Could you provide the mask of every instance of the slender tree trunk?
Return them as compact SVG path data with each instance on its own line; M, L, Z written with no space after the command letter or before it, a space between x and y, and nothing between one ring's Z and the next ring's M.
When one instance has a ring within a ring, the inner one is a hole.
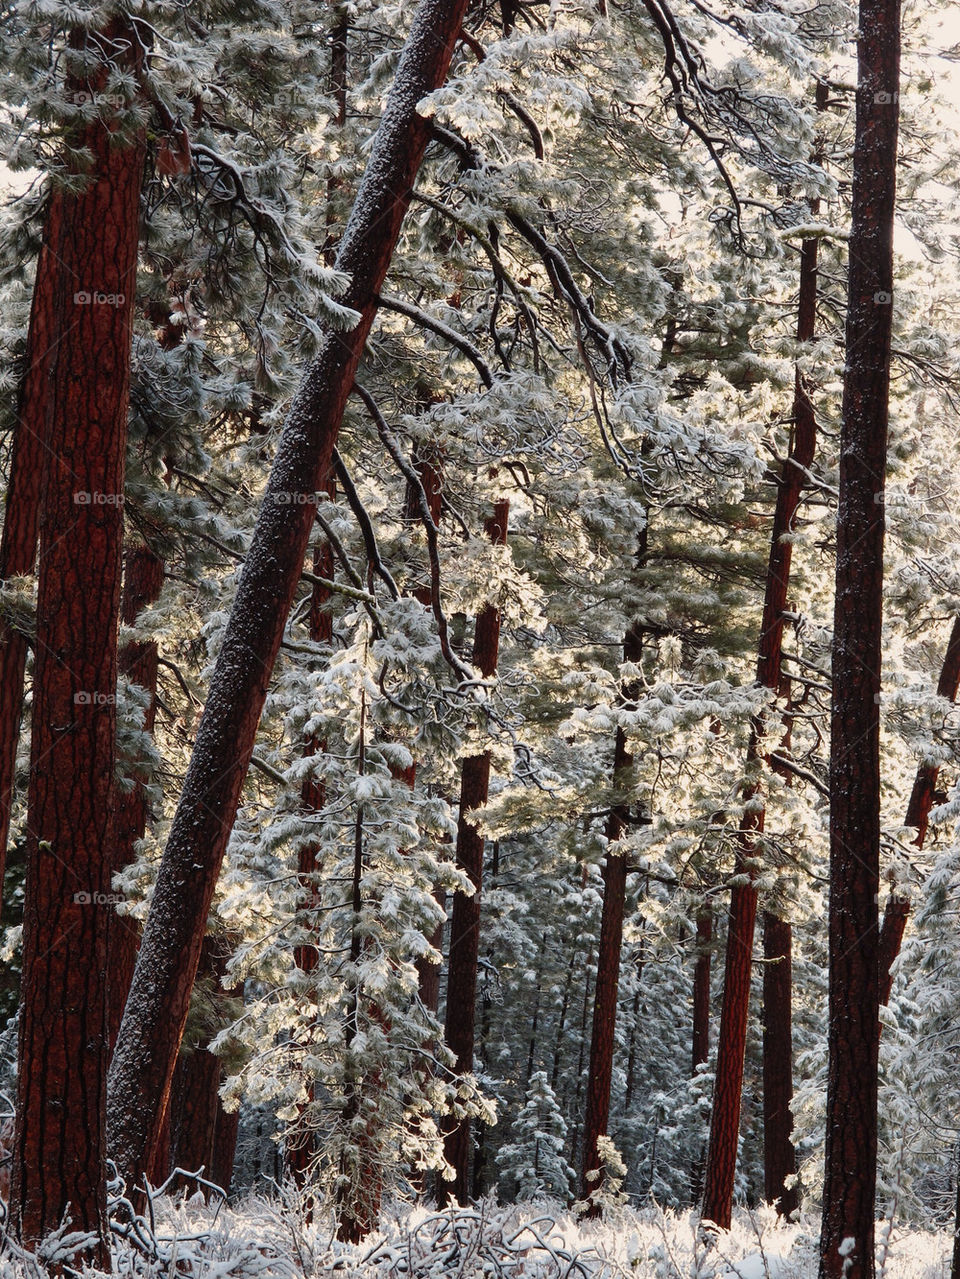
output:
M603 870L604 887L587 1088L587 1105L585 1118L581 1197L588 1204L585 1216L598 1217L601 1213L594 1197L600 1187L603 1175L598 1144L608 1129L625 899L628 868L626 858L617 846L629 829L630 807L628 796L632 782L633 757L627 749L625 731L619 727L616 734L613 771L614 798L606 829L608 847ZM642 655L642 636L633 626L628 632L624 644L624 661L638 663Z
M22 382L20 387L10 472L7 486L3 530L0 539L0 581L35 572L42 479L46 468L45 436L47 425L51 363L56 349L53 337L56 318L55 298L58 266L55 249L63 210L63 195L58 190L50 194L35 278ZM28 639L0 617L0 895L2 890L14 792L15 766L20 730Z
M697 914L696 925L696 959L693 983L692 1073L696 1073L698 1067L709 1059L711 955L713 928L713 913L707 904Z
M796 1185L786 1183L797 1174L796 1155L792 1140L793 1119L792 1108L793 1085L792 1064L792 932L790 924L771 912L763 912L764 973L763 1074L764 1161L764 1194L767 1201L776 1205L779 1215L787 1219L798 1209L799 1201Z
M565 1030L577 951L575 947L571 947L565 978L554 1048L550 1082L551 1090L556 1093L559 1077L562 1054L563 1036Z
M319 644L330 644L333 637L332 618L329 611L330 589L315 582L312 587L309 620L309 635L312 642ZM320 905L320 896L317 885L319 845L311 841L301 846L298 856L298 869L307 916ZM302 1187L306 1172L316 1153L315 1135L303 1122L301 1109L301 1120L287 1149L290 1172ZM326 787L322 779L310 774L302 782L301 801L304 814L321 812L326 802ZM317 577L332 580L335 570L332 546L325 539L314 549L313 570ZM319 956L316 945L308 942L295 948L295 961L301 972L310 973L316 970ZM305 753L309 756L318 756L326 750L326 742L312 737L306 744ZM308 1086L309 1101L313 1100L314 1091L312 1081ZM333 482L328 485L328 494L333 497Z
M841 449L833 655L833 702L831 732L831 830L829 943L829 1056L820 1276L825 1279L871 1279L874 1274L874 1230L877 1136L877 1071L879 1028L878 913L880 816L879 727L885 479L893 283L893 244L899 84L899 0L860 0L858 74Z
M218 1103L212 1160L210 1171L210 1180L222 1189L226 1195L230 1196L240 1117L239 1110L225 1112L222 1103Z
M14 1227L22 1243L31 1247L59 1225L68 1205L74 1228L94 1236L89 1258L106 1269L110 1265L105 1207L104 1123L107 1040L105 977L114 804L115 708L125 454L140 193L145 154L143 129L119 139L114 121L103 119L86 126L82 140L94 157L90 178L81 194L62 194L55 242L55 352L51 359L47 472L42 507L23 946L23 982L19 1036L18 1096L11 1205ZM141 56L139 39L123 17L117 17L85 42L97 65L83 85L68 77L67 91L100 92L112 64L136 76Z
M458 1074L470 1074L474 1067L474 1044L484 839L469 815L487 803L490 772L490 752L486 751L463 760L456 851L456 864L469 876L475 892L470 896L459 892L454 895L449 948L445 1038L455 1056ZM472 1141L470 1119L464 1116L445 1138L445 1157L455 1171L454 1181L439 1183L441 1205L450 1196L465 1205L470 1195L469 1174ZM472 663L489 679L496 673L499 650L500 609L489 601L476 618ZM509 503L501 500L484 526L493 545L506 545Z
M731 896L716 1077L704 1191L703 1216L725 1230L730 1228L737 1157L757 899L754 881L756 841L764 829L765 807L759 774L767 723L763 714L753 721L747 753L747 769L754 776L747 782ZM758 653L758 684L774 692L780 689L783 629L792 557L791 537L806 475L814 457L816 430L813 408L798 369L795 379L793 439L777 492ZM789 1136L793 1126L788 1103L792 1095L789 994L780 987L769 1005L770 1019L779 1048L770 1063L768 1082L782 1102L787 1097L786 1111L764 1137L770 1148L764 1165L795 1169L795 1156ZM797 337L809 341L815 330L817 287L817 239L808 237L802 243ZM781 1202L783 1188L773 1197Z
M708 903L704 903L696 917L696 959L693 982L693 1023L691 1073L695 1076L699 1066L707 1062L709 1057L710 1037L711 971L713 930L713 913ZM706 1145L702 1144L692 1164L690 1183L691 1198L694 1203L698 1203L702 1194L706 1157Z
M429 122L415 112L420 98L443 83L468 0L420 0L354 209L337 254L336 264L352 281L344 300L361 314L357 326L347 334L328 334L323 350L302 381L290 410L212 680L195 747L162 862L110 1076L111 1139L118 1167L130 1184L148 1162L172 1076L210 904L252 751L271 673L297 585L313 521L310 502L289 501L291 494L312 495L325 484L344 407L377 307L377 295L385 277L429 136ZM185 897L181 886L189 881L192 893Z
M892 967L899 954L906 925L910 912L910 900L893 885L887 899L879 938L879 1001L883 1006L888 1003L892 987ZM908 805L904 824L916 828L915 847L923 848L930 812L933 807L939 770L936 765L921 764L918 768ZM960 615L954 621L937 688L938 696L951 702L956 701L960 684Z
M135 964L140 934L139 925L129 916L112 915L109 920L107 976L109 1045L112 1052ZM133 626L141 613L159 598L164 578L164 562L145 545L128 550L126 557L120 620L127 626ZM118 796L113 872L121 871L134 860L136 842L144 837L148 816L146 778L134 765L131 790ZM155 722L159 647L154 641L127 643L119 654L119 671L131 682L146 690L150 697L142 729L152 735Z
M636 987L632 1003L630 1040L623 1100L623 1110L625 1115L629 1114L633 1100L635 1084L636 1051L638 1032L643 1033L639 1022L642 1007L642 981L645 962L645 939L641 931L635 963L635 975Z

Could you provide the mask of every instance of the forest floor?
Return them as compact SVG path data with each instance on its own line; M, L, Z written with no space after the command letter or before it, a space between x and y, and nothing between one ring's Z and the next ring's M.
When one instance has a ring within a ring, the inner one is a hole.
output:
M439 1212L401 1206L385 1213L380 1229L359 1247L333 1242L329 1222L306 1223L298 1203L256 1198L218 1208L204 1204L199 1196L188 1202L157 1198L152 1228L145 1228L137 1248L118 1239L113 1273L154 1279L174 1275L187 1279L407 1279L663 1279L816 1279L819 1223L811 1217L789 1226L778 1225L771 1209L738 1213L732 1230L710 1243L698 1236L694 1213L676 1214L655 1209L615 1209L608 1221L578 1224L560 1204L544 1199L505 1208L488 1199L473 1208ZM949 1279L952 1233L878 1223L877 1279ZM7 1255L0 1263L0 1279L38 1274ZM90 1279L98 1272L82 1271Z

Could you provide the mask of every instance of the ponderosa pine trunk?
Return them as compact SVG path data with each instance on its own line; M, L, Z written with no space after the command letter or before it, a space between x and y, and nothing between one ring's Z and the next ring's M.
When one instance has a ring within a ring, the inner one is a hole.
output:
M879 723L882 620L884 507L893 287L893 248L898 120L900 24L899 0L860 0L858 66L846 330L846 360L842 411L833 653L830 780L829 1051L820 1279L872 1279L875 1271L874 1243L877 1137L877 1074L879 1031L878 913L880 818Z
M792 929L790 924L772 912L763 912L764 969L763 974L763 1111L764 1133L764 1198L775 1205L780 1216L788 1219L799 1207L799 1194L794 1179L797 1172L796 1152L792 1140L793 1120L792 985Z
M614 799L607 823L606 834L608 847L603 870L603 899L588 1074L581 1186L581 1199L587 1206L583 1215L594 1218L602 1214L596 1197L604 1176L598 1144L608 1129L627 877L627 859L618 846L630 826L630 802L628 797L632 784L633 756L627 748L625 731L619 727L616 732L613 771ZM638 628L630 627L624 640L624 662L639 664L642 658L642 634Z
M112 1053L135 964L140 938L140 926L132 917L113 914L109 921L107 974L109 1046ZM142 612L158 600L164 582L164 563L146 545L130 548L126 554L120 619L125 626L134 626ZM144 836L148 820L147 779L134 763L131 780L132 788L117 798L116 841L113 858L113 873L123 870L134 860L136 843ZM118 666L121 674L149 694L142 731L152 735L155 723L159 651L156 641L130 641L120 650Z
M469 815L487 803L490 773L490 751L465 758L461 769L461 787L456 849L456 865L468 875L474 888L473 894L454 893L449 946L445 1039L456 1058L456 1072L469 1075L473 1070L483 863L485 840ZM455 1171L454 1181L438 1183L441 1206L451 1197L464 1206L470 1197L470 1174L472 1147L470 1119L464 1116L445 1137L445 1157ZM472 661L485 678L492 678L497 668L501 619L499 607L489 601L476 617ZM485 522L485 530L493 545L506 545L509 507L506 500L496 503L492 517Z
M349 333L330 333L294 396L216 664L194 750L163 858L110 1075L110 1124L112 1148L119 1169L131 1185L148 1161L169 1089L212 896L236 812L273 666L296 589L313 523L312 497L326 482L344 408L377 307L377 296L385 277L428 140L430 123L416 112L418 101L444 82L468 0L420 0L354 208L337 255L336 266L352 279L343 301L359 313L359 322Z
M910 899L893 885L886 901L879 939L879 1001L882 1006L888 1003L892 987L892 967L899 954L906 925L910 912ZM922 764L918 768L909 800L904 825L916 828L915 847L922 849L925 839L930 812L933 807L939 771L938 765ZM953 625L937 686L937 696L954 703L960 689L960 616Z
M170 1173L179 1168L184 1174L203 1173L204 1179L211 1180L216 1128L219 1109L219 1092L221 1065L219 1058L204 1048L196 1047L190 1051L181 1051L176 1066L170 1097ZM194 1177L186 1176L170 1189L193 1194L200 1186Z
M713 934L713 912L708 902L698 912L696 920L696 959L693 978L692 1043L691 1074L696 1077L699 1066L707 1062L709 1055L710 1029L711 969ZM706 1147L702 1146L691 1167L691 1197L694 1203L699 1202L703 1189Z
M704 1188L703 1217L725 1230L730 1228L737 1158L757 900L754 881L757 840L764 830L765 806L759 772L764 755L767 716L761 714L753 721L747 752L747 770L754 775L746 786L730 906L716 1075ZM795 375L792 440L779 482L774 514L758 652L757 683L776 694L781 684L783 630L792 559L792 534L808 470L815 453L816 427L813 407L798 369ZM777 1098L776 1109L769 1112L770 1125L765 1122L765 1182L780 1184L772 1199L781 1206L789 1202L782 1178L795 1172L796 1160L791 1140L792 1059L789 987L783 986L783 969L765 987L765 1027L769 1022L770 1034L765 1034L765 1084ZM802 240L797 335L802 342L814 336L816 316L818 241L813 237ZM783 946L784 932L773 923L771 927ZM818 86L817 101L820 107L823 90Z
M31 1247L59 1226L68 1208L73 1230L89 1232L94 1241L86 1255L100 1267L111 1266L105 1202L105 1118L107 1050L106 966L114 828L115 708L127 418L141 183L145 159L145 129L104 115L83 128L82 141L93 158L87 182L81 193L62 192L51 249L56 261L54 328L50 367L46 472L42 497L24 922L17 1107L11 1210L14 1229L23 1244ZM84 81L68 76L65 92L100 96L112 67L135 79L142 60L142 44L125 17L117 16L101 32L81 37L94 66Z
M42 481L45 468L45 439L50 365L55 349L53 336L56 319L55 296L58 263L52 246L56 243L63 206L62 194L56 190L49 195L42 242L37 263L22 378L18 399L11 463L6 492L4 524L0 541L0 581L33 574L36 560ZM22 713L27 636L0 617L0 898L2 892L15 782L15 768Z
M225 1195L229 1196L231 1192L233 1169L235 1161L240 1116L239 1109L229 1112L225 1111L221 1101L218 1105L212 1162L210 1172L210 1180L224 1191Z
M307 920L311 919L321 900L317 885L319 844L309 840L301 846L298 856L298 868ZM315 581L311 591L311 602L308 626L311 642L318 644L329 644L333 637L332 617L329 608L331 590ZM301 1122L287 1149L288 1167L301 1186L316 1152L313 1132ZM301 791L301 806L304 814L319 813L326 804L326 787L323 778L310 773L303 781ZM332 546L324 539L314 550L313 569L315 576L331 581L335 570ZM308 973L315 971L319 956L317 946L309 941L295 948L295 961L301 972ZM326 742L315 737L306 741L305 754L314 757L324 754ZM309 1102L313 1100L313 1082L308 1085ZM332 481L328 488L329 497L334 497Z

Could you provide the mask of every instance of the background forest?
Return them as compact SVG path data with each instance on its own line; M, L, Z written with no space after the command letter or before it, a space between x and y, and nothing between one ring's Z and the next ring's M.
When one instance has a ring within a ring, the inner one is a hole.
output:
M855 162L870 172L857 112L857 11L843 0L504 0L414 5L380 0L146 0L132 4L7 0L0 7L0 129L10 189L0 212L0 850L4 850L0 1035L13 1236L61 1268L72 1255L109 1269L109 1227L131 1273L160 1257L138 1186L259 1193L358 1246L399 1201L540 1200L624 1224L627 1206L702 1213L725 1230L733 1201L787 1218L820 1211L828 1114L828 938L834 637L844 382L875 346L850 344L848 261ZM879 723L879 860L881 929L849 950L873 972L872 1047L854 1067L878 1088L876 1213L891 1226L952 1227L960 1161L960 789L960 504L956 112L942 83L954 52L950 14L906 4L899 77L869 98L900 129L893 287L870 292L890 342L887 450L872 497L883 545L882 691L865 699ZM662 1227L662 1242L603 1263L650 1275L714 1274ZM823 1274L873 1275L873 1238L837 1254ZM252 1246L186 1273L254 1274ZM877 585L854 574L844 588L855 631ZM860 28L881 38L892 6L868 0ZM318 404L337 420L308 468ZM385 1244L363 1272L392 1273L401 1245ZM502 1241L479 1249L491 1274L513 1254ZM532 1245L526 1274L565 1272ZM881 263L883 244L866 239L854 251Z

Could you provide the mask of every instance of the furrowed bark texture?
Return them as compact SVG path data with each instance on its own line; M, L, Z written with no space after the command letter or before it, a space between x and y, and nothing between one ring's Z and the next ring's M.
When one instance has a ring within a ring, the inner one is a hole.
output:
M428 139L428 122L415 111L420 98L443 83L468 0L421 0L335 265L353 278L344 300L362 316L352 332L328 336L323 352L308 370L291 405L211 684L193 755L165 851L111 1071L110 1084L111 1144L119 1168L130 1184L147 1162L170 1084L209 907L252 751L270 676L297 585L313 522L313 506L301 497L314 494L325 485L344 407L376 310L376 296L384 280Z
M910 900L893 885L887 899L880 932L879 947L879 1001L882 1006L888 1003L892 987L892 967L899 954L906 925L910 912ZM916 827L917 833L914 843L918 848L923 848L930 812L934 804L939 768L935 765L921 764L918 768L908 805L904 825ZM937 686L937 695L951 702L955 702L960 688L960 616L954 622Z
M764 829L765 805L759 779L747 784L735 868L738 882L732 886L716 1076L704 1188L703 1216L725 1230L730 1228L737 1157L757 899L754 877L755 839ZM779 485L775 507L758 652L757 683L776 692L781 682L783 629L792 558L791 535L807 472L814 458L816 431L813 407L797 371L793 404L794 433ZM813 336L816 311L817 269L817 240L807 239L802 248L797 336L804 341ZM780 1143L776 1163L786 1168L795 1159L789 1137L793 1122L788 1109L768 1138ZM748 771L760 767L767 724L763 715L753 721L747 752ZM772 1086L781 1096L793 1091L780 1060L773 1060L770 1067L780 1075ZM789 1071L789 995L788 991L785 1011ZM783 994L781 987L770 1007L772 1013Z
M109 921L107 974L109 1046L112 1053L136 960L140 937L139 924L129 916L113 915ZM164 578L164 562L145 546L130 548L126 555L120 619L126 626L133 626L141 613L159 598ZM134 861L136 842L143 838L147 826L148 806L145 775L134 764L131 790L117 797L116 836L112 870L116 873ZM159 650L155 641L131 641L120 651L118 664L120 672L131 682L146 690L149 696L143 728L146 733L153 734L155 721Z
M490 754L488 750L463 760L456 851L456 864L467 873L475 889L472 896L454 893L448 960L448 980L445 1031L446 1043L457 1056L456 1069L460 1075L473 1072L484 839L469 815L487 803L490 773ZM438 1195L442 1206L451 1197L463 1205L469 1200L472 1146L470 1120L465 1116L445 1137L445 1157L456 1173L453 1182L439 1182ZM472 661L486 679L494 676L497 667L501 618L499 608L488 602L476 618ZM486 533L494 545L506 545L509 510L508 501L497 502L492 518L485 523Z
M31 1247L59 1225L68 1206L74 1230L90 1231L97 1241L87 1255L104 1269L110 1265L105 1204L106 959L113 824L117 634L120 598L122 518L132 322L138 242L139 196L146 149L143 131L118 139L109 120L98 120L85 127L82 139L94 156L90 179L82 194L64 195L52 250L56 257L54 352L50 362L48 447L41 522L21 1006L17 1111L11 1201L13 1225L22 1243ZM85 42L100 66L83 85L69 78L65 88L95 93L103 85L110 61L135 75L141 58L139 41L121 16Z
M584 1215L594 1219L602 1214L595 1197L603 1179L598 1140L607 1134L609 1115L627 875L627 859L616 847L628 830L630 821L629 800L621 800L612 807L607 825L608 848L603 869L604 890L594 1003L584 1133L581 1197L588 1205ZM627 749L625 731L618 727L615 742L613 777L615 791L622 795L628 792L632 780L633 756ZM642 657L642 634L632 626L625 637L624 661L639 663Z
M199 1047L189 1052L181 1052L176 1065L170 1100L170 1172L177 1168L186 1173L199 1173L202 1169L207 1180L211 1179L216 1129L219 1108L220 1060L207 1050ZM171 1189L178 1191L185 1189L190 1195L200 1188L195 1179L186 1177Z
M49 196L42 243L37 264L25 356L25 368L19 394L10 473L7 486L3 530L0 539L0 580L33 574L36 560L42 479L45 468L45 440L51 359L54 352L55 296L57 262L54 249L62 215L62 195L56 191ZM2 891L14 789L15 765L20 730L27 645L26 637L0 617L0 896Z
M824 1279L872 1279L874 1272L874 1223L877 1143L878 974L879 806L879 719L885 480L893 278L893 247L899 75L899 0L861 0L859 24L857 96L838 515L830 769L831 825L829 936L829 1055L820 1275Z

